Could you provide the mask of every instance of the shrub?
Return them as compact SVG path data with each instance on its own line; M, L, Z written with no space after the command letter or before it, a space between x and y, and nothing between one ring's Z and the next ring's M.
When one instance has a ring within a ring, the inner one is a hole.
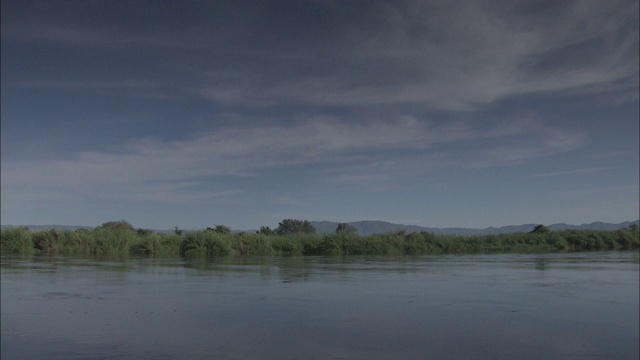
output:
M270 237L263 235L256 234L252 236L245 234L240 233L234 236L232 243L232 247L235 252L240 255L270 255L273 253L273 249L271 245Z
M212 231L221 234L229 234L231 233L231 229L229 227L222 225L216 225L215 228L207 227L206 231Z
M303 241L299 238L301 237L293 236L281 235L283 236L270 236L271 247L276 254L287 255L302 255L304 252L304 246Z
M319 255L339 255L343 254L343 250L342 245L339 238L335 236L329 235L324 235L320 241L317 246L316 253Z
M205 230L205 231L188 232L182 241L180 247L180 254L188 256L193 255L223 256L230 254L232 250L231 243L228 236Z
M3 252L29 254L36 252L30 232L27 227L7 227L9 228L0 229L0 248Z
M310 222L306 220L286 219L279 223L279 227L275 230L278 235L294 234L315 234L316 230Z
M546 234L550 232L551 230L547 227L544 225L541 224L534 227L534 229L529 233L538 234Z
M57 253L62 247L60 236L57 230L53 229L49 230L32 232L32 236L34 247L41 252L48 253Z
M99 228L101 228L107 230L125 231L132 232L136 232L132 225L127 222L123 220L121 221L111 221L103 223Z
M127 226L122 226L106 227L102 226L95 228L92 232L92 236L93 240L91 246L91 253L96 254L127 254L131 253L131 249L140 241L136 231L134 229Z
M268 235L275 235L276 233L267 226L261 226L260 230L256 232L259 234Z

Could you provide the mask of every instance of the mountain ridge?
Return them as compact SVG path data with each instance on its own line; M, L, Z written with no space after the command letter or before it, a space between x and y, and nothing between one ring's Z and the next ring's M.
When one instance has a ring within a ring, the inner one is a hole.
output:
M498 227L490 227L482 229L474 228L452 227L441 228L399 224L382 221L357 221L345 223L354 227L358 232L358 234L365 236L375 234L393 232L404 230L406 233L419 232L423 231L441 235L484 235L526 232L530 231L539 224L535 223L516 225L510 225ZM557 223L546 226L552 230L615 230L628 227L633 224L640 225L640 220L617 223L607 223L598 221L590 223L584 223L580 225L572 225L564 223ZM316 229L318 233L334 233L339 223L327 221L311 221L311 223Z
M418 232L424 231L440 235L483 235L500 234L522 232L528 232L538 225L537 223L491 227L481 229L477 228L449 227L442 228L400 224L377 220L362 220L364 221L349 222L345 223L356 229L359 235L365 236L382 233L396 232L403 230L407 233ZM564 223L557 223L546 226L552 230L615 230L628 227L633 224L640 225L640 220L617 223L608 223L599 221L577 225L572 225ZM59 225L14 225L16 226L25 226L31 230L48 230L53 229L66 230L85 229L90 230L94 228L89 226ZM330 221L310 221L312 225L316 228L317 233L322 234L334 233L339 223ZM151 229L155 232L166 233L171 233L175 230L161 230ZM236 230L233 232L254 232L257 230ZM2 228L11 227L12 225L2 225Z

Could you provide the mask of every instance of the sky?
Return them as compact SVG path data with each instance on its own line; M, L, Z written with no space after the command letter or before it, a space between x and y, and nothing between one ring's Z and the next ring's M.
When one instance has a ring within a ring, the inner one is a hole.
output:
M277 226L283 218L345 222L372 220L435 227L484 227L524 224L619 222L639 219L639 4L638 0L496 1L143 1L1 0L1 221L2 225L51 224L97 226L108 221L126 220L135 227L157 229L200 229L221 224L238 230Z

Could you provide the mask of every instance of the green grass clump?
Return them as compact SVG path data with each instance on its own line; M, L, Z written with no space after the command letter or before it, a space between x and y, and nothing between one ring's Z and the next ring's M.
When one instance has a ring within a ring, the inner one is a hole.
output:
M9 253L16 253L28 255L37 252L37 250L34 246L31 232L25 227L10 227L0 230L0 247L2 254Z
M134 255L174 255L180 253L181 243L183 239L182 237L174 234L170 235L154 233L146 231L148 232L137 232L138 238L131 244L130 253Z
M252 234L240 233L232 235L232 248L237 255L271 255L275 252L270 241L273 236L269 236L261 234Z
M131 250L140 240L136 233L133 232L126 229L120 229L118 228L114 229L98 228L93 231L92 237L93 242L91 248L93 254L101 255L124 254L131 253Z
M229 255L232 251L230 235L205 230L205 231L188 232L180 245L180 255L188 256L195 255L220 256Z
M401 246L398 246L399 236L377 236L361 237L354 234L347 234L343 235L332 235L332 241L339 243L340 254L349 255L389 255L402 254L403 250Z
M270 241L274 254L281 255L304 255L304 243L299 236L291 235L282 235L278 236L272 235L263 235L269 237Z

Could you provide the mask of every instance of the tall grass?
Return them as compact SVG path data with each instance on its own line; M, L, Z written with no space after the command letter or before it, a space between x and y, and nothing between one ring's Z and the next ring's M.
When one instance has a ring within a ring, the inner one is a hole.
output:
M220 256L228 255L232 252L230 236L212 231L206 231L189 232L181 242L180 247L180 255L197 255Z
M3 254L6 253L10 253L31 254L37 252L32 239L32 233L25 227L9 227L11 228L0 229L0 248Z
M285 235L237 233L225 233L208 230L188 232L184 235L156 233L148 231L138 231L126 226L116 226L112 225L88 230L53 230L31 231L22 227L11 227L0 230L0 248L3 254L32 254L36 253L57 254L130 255L144 256L165 255L199 256L292 255L404 255L439 254L449 253L538 252L620 250L638 250L640 241L637 227L613 231L570 230L541 233L520 233L480 236L435 235L425 232L407 234L402 232L362 236L352 233L318 235L289 234Z
M172 255L180 253L182 238L181 236L174 234L170 235L147 232L140 232L138 235L138 240L131 245L130 252L135 255Z

